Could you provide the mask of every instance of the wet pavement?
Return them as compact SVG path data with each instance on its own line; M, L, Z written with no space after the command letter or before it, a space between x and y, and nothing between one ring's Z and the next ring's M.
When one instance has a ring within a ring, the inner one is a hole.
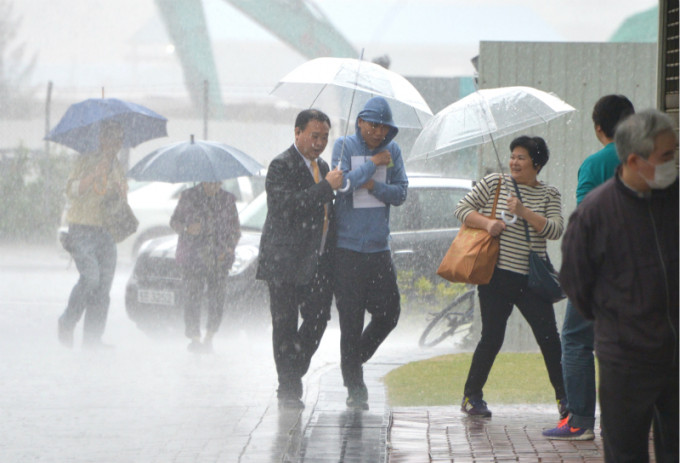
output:
M131 266L121 264L115 279L105 341L116 346L104 351L81 350L77 336L75 350L64 349L56 341L56 322L78 273L53 251L25 252L0 247L4 257L0 264L0 346L4 358L0 366L0 462L138 462L142 463L193 462L385 462L602 461L601 438L584 442L561 442L544 440L540 431L556 425L557 415L554 405L491 406L493 419L467 418L456 407L388 407L382 378L388 371L410 361L451 352L451 346L425 351L416 347L418 333L405 329L391 337L365 367L370 411L347 410L339 366L339 331L333 319L305 378L304 411L279 410L275 392L276 380L268 325L250 327L226 326L215 340L215 353L207 356L188 353L183 337L157 338L145 336L126 317L123 304L124 287Z

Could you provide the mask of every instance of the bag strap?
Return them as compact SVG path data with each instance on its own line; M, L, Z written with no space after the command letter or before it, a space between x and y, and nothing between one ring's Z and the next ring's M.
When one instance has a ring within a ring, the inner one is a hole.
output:
M501 189L502 177L503 174L500 174L499 181L497 186L490 216L491 219L496 219L496 210L500 192Z
M530 249L531 251L531 243L529 231L527 221L523 219L522 219L524 224L525 230L526 240L529 244ZM522 199L520 191L518 187L517 183L513 177L512 180L517 196L520 201L522 201Z
M529 232L528 225L526 220L522 219L524 222L525 229L526 239L529 243L529 247L530 251L532 251L531 242ZM513 177L513 182L514 186L517 196L520 201L522 200L521 197L520 191L516 182ZM551 268L552 268L552 264L551 264L549 256L546 251L545 255L545 259L548 263Z

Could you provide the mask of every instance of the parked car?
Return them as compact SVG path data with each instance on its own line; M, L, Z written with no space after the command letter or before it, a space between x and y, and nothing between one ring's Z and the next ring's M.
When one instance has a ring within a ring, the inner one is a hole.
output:
M407 200L402 206L391 208L391 247L395 264L398 270L412 271L416 279L420 275L433 278L440 261L461 225L453 215L453 210L458 201L473 188L470 180L411 174L409 178L409 189ZM143 330L161 329L173 325L181 326L183 310L181 304L181 284L179 272L174 260L178 236L174 235L151 240L143 244L126 287L126 310L129 317ZM240 212L242 236L236 248L236 259L228 277L225 320L231 319L237 322L267 316L269 307L267 286L261 281L255 280L261 233L266 216L266 193L262 193Z
M168 224L183 190L192 185L187 183L139 182L130 180L129 184L128 201L140 224L136 232L118 244L118 256L124 258L135 258L143 242L157 237L166 236L174 233ZM237 208L241 210L251 201L264 191L265 176L261 175L256 176L245 176L226 180L222 183L224 189L233 193L236 197ZM59 235L67 231L67 226L63 218L62 225L58 231Z

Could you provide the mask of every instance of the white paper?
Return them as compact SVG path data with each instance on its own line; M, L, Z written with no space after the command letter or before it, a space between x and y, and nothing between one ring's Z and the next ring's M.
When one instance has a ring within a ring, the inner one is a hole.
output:
M386 204L370 194L366 188L358 188L353 193L353 204L354 208L365 208L386 207ZM376 182L386 183L387 166L377 166L372 179ZM351 170L358 168L366 162L367 158L364 156L351 156Z

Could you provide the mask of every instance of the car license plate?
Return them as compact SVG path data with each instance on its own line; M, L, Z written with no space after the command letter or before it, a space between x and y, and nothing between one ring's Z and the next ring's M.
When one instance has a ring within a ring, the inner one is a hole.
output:
M175 305L175 294L173 291L153 290L138 290L138 302L146 304L150 304L165 305L171 306Z

